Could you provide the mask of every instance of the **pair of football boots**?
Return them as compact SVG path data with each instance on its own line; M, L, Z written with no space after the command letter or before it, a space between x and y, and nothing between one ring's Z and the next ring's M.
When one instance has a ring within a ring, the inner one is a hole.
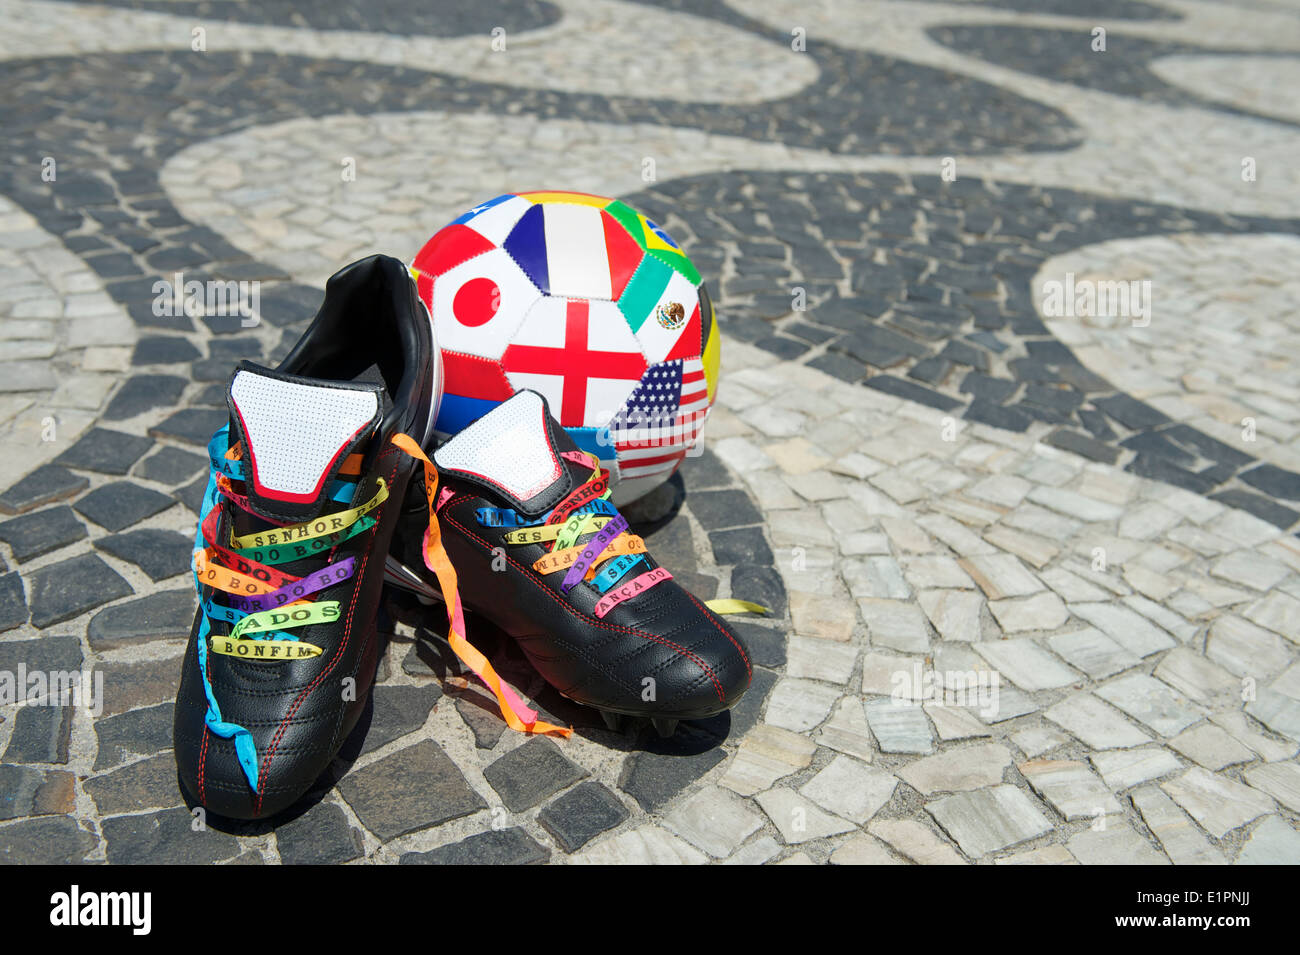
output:
M389 582L444 604L450 646L495 695L507 724L522 732L567 735L570 730L542 722L467 640L466 614L487 619L516 640L534 667L561 695L600 709L613 728L620 715L650 718L661 735L673 732L678 720L711 717L731 707L750 684L750 660L742 642L726 623L658 566L609 499L608 474L555 424L541 395L523 390L434 449L443 374L432 322L403 263L377 255L348 266L329 280L322 307L305 334L275 370L244 361L235 370L228 389L229 424L209 444L211 475L201 509L193 564L200 603L184 661L173 728L181 785L195 802L227 818L266 818L292 805L327 768L364 711L382 649L376 623L386 571Z

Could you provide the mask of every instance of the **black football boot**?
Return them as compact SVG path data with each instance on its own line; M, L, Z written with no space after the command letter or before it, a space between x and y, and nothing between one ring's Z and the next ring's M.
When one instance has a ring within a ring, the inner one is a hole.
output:
M404 265L394 257L374 256L347 266L329 280L321 309L299 342L275 370L242 361L228 387L229 422L210 443L211 476L201 510L194 560L199 606L183 665L174 719L174 751L185 794L213 813L241 819L268 817L293 804L328 767L364 709L373 681L381 645L375 629L385 561L408 483L432 431L442 391L441 364L429 316Z
M650 717L660 735L671 735L678 721L711 717L733 706L751 683L751 662L745 646L728 625L659 566L609 501L608 475L554 423L543 396L523 390L452 437L433 454L442 486L435 503L442 541L455 568L464 609L485 618L516 639L536 670L566 698L600 709L609 727L617 728L620 715ZM388 581L427 598L438 598L420 552L426 517L417 507L401 520L389 564Z

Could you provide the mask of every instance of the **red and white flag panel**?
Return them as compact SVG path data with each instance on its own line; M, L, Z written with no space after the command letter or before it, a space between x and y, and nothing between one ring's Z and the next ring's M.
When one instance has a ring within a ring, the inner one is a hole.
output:
M431 283L430 291L421 290L422 295L428 294L439 346L443 349L493 359L500 357L532 307L542 299L542 294L504 249L494 248L454 266L431 279L422 276L419 284Z
M608 301L546 297L534 304L501 360L507 377L514 389L531 388L545 396L553 413L564 427L603 427L636 389L647 367L638 343L616 306Z

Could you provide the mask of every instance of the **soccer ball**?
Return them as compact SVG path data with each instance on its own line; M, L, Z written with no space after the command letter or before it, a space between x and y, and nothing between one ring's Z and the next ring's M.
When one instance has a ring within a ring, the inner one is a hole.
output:
M436 233L415 256L410 271L432 316L444 366L445 389L436 425L439 439L455 433L522 388L543 394L553 415L579 447L596 455L610 473L614 504L628 504L668 479L698 441L716 393L719 363L719 336L714 309L696 268L663 229L619 200L573 192L533 192L503 195L476 206Z

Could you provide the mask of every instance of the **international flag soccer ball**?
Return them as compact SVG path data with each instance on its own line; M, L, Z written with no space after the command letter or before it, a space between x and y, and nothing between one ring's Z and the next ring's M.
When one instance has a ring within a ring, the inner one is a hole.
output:
M719 336L714 310L698 270L663 229L619 200L573 192L531 192L502 195L475 207L435 234L417 254L410 268L434 322L444 366L445 390L436 426L440 438L454 434L518 390L528 388L544 394L554 415L580 448L596 454L610 473L615 504L633 501L667 480L698 441L716 393L719 363Z

